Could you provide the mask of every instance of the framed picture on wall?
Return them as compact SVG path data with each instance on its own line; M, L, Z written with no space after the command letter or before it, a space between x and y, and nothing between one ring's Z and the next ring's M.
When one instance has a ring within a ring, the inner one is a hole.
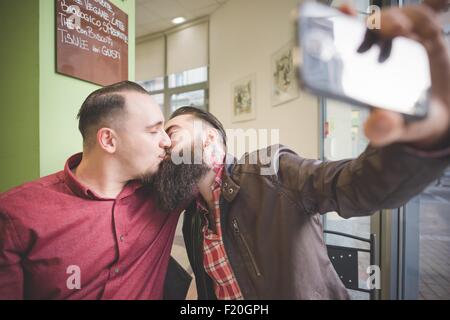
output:
M298 98L299 94L299 89L293 61L293 51L294 45L292 41L290 41L272 55L271 60L271 98L272 106L274 106L282 104L292 100Z
M256 119L256 74L251 74L232 83L232 122L236 122L247 121Z

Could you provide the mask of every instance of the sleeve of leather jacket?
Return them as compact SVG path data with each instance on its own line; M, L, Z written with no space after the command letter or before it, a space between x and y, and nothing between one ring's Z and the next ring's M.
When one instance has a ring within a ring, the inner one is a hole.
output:
M383 148L375 148L370 146L357 158L352 160L330 161L321 161L302 158L292 152L280 152L279 169L278 175L284 185L296 194L301 205L308 212L313 214L318 212L322 214L332 211L338 212L342 217L347 218L357 216L369 215L381 209L397 208L419 193L427 186L441 175L450 162L449 152L433 153L417 151L403 144L394 144Z

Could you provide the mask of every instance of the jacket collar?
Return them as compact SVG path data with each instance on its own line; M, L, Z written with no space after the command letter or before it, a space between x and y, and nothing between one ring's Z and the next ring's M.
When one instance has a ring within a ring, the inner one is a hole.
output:
M222 186L222 194L225 199L229 202L233 201L237 195L240 189L240 187L231 177L237 161L235 157L230 154L227 154L225 160L225 167L223 172L222 181L223 179Z

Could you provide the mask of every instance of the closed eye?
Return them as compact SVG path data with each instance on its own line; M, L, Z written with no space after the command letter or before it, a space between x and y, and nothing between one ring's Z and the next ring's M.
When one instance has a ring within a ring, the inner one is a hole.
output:
M173 126L169 126L166 130L166 134L170 137L168 138L172 138L173 134L177 132L179 128L179 126L177 125L171 125Z
M163 122L161 121L153 125L150 125L145 128L146 130L147 131L153 134L154 132L155 134L158 133L163 127Z
M176 130L171 130L168 134L168 135L170 138L174 135L175 131Z

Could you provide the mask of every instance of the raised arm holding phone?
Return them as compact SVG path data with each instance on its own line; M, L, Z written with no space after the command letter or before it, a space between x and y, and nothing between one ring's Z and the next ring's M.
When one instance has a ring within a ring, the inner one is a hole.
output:
M189 277L166 277L170 259L170 252L179 216L185 208L183 231L187 252L195 277L199 299L348 299L348 293L332 266L325 247L320 215L334 210L346 218L373 214L376 210L401 206L437 178L450 163L450 63L448 50L436 18L437 12L449 6L447 0L433 0L421 5L383 10L381 14L381 28L372 39L384 46L395 37L402 36L417 40L424 45L430 62L431 93L426 118L406 123L402 114L375 108L364 126L371 145L357 158L337 161L306 160L284 146L274 146L262 151L262 155L275 154L279 170L269 174L262 174L262 164L247 164L248 154L242 162L226 157L226 133L220 121L211 114L196 108L188 107L178 109L166 123L159 106L141 86L128 81L101 88L87 97L79 112L79 128L83 138L83 152L69 158L63 170L0 194L0 299L161 299L165 297L168 280L186 279L189 283ZM193 146L194 142L202 147L201 164L174 163L172 156ZM195 133L195 121L201 121L204 130ZM361 52L378 43L365 42ZM174 288L187 288L177 282ZM348 7L341 10L352 13Z

